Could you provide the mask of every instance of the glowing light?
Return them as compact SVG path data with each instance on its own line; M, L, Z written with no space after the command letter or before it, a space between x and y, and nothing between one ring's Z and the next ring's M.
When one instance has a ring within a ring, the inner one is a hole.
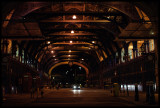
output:
M49 41L46 43L50 44L50 41Z
M72 90L73 94L80 94L81 92L81 90Z
M71 50L68 51L71 52Z
M92 41L92 43L95 43L95 41Z
M54 53L54 51L51 51L51 53Z
M77 18L76 15L72 15L74 16L71 18L76 19Z
M71 33L73 34L74 32L72 29Z
M55 57L55 55L52 56Z
M56 60L58 59L53 59Z
M73 43L71 40L70 43Z
M70 57L72 55L67 55Z
M83 58L80 60L85 60Z

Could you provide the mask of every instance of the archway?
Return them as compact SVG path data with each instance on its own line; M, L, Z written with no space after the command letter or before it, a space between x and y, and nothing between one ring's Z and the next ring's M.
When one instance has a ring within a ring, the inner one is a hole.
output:
M49 75L50 78L51 76L51 74L52 70L58 66L66 64L68 64L68 62L60 62L54 65L50 68L48 73ZM77 62L73 62L73 64L80 66L85 69L86 73L86 78L88 78L89 70L86 66L82 64Z

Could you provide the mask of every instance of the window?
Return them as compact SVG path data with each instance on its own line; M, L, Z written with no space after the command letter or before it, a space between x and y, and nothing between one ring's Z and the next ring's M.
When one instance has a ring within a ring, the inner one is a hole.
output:
M124 57L125 52L124 48L122 48L121 53L121 61L124 62L125 62Z
M24 63L24 50L22 50L22 63Z
M19 55L19 48L17 44L16 46L16 59L18 59Z
M152 51L154 51L154 39L150 39L149 42L149 49L150 53Z
M144 42L145 41L137 41L137 46L138 52L138 56L141 56L142 50L141 52L141 47Z
M133 59L133 43L131 42L128 47L128 53L129 59Z

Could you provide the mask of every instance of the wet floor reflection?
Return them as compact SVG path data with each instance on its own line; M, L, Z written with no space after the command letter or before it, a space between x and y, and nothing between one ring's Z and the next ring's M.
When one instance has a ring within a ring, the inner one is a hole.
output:
M74 93L72 94L79 94L83 91L81 90L70 90Z

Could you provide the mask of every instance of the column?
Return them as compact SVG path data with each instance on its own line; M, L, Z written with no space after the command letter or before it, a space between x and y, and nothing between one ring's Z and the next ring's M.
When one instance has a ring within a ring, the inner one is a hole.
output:
M155 46L154 44L155 48L155 70L156 84L156 92L160 91L159 90L159 78L158 71L160 70L158 70L159 58L158 54L159 55L158 40L156 38L154 41Z
M125 53L125 62L129 61L128 60L128 45L124 47Z
M13 41L12 48L12 57L15 58L16 54L16 46L15 41Z
M22 62L22 49L20 45L19 50L19 61Z
M118 51L118 56L119 64L121 64L122 63L121 58L121 50Z
M133 42L133 59L135 59L138 55L137 45L137 41L133 41L132 44Z

